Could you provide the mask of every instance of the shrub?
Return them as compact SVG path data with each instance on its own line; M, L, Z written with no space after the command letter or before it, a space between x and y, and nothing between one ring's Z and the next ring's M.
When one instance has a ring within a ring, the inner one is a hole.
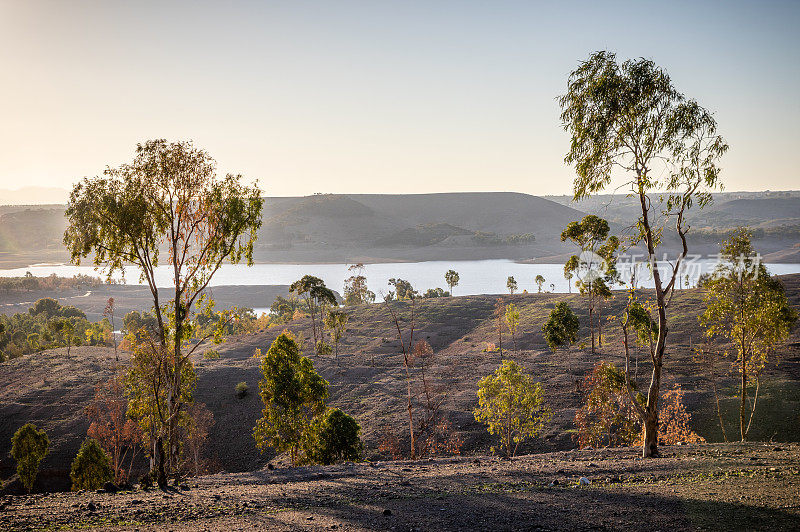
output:
M237 397L241 399L247 395L249 388L249 387L246 382L242 381L237 384L236 383L235 390Z
M102 448L97 441L91 438L87 438L82 445L77 454L72 464L70 475L72 482L72 491L84 490L93 490L101 488L104 484L113 478L113 474L110 457Z
M263 452L267 447L271 447L278 453L289 451L292 464L296 465L300 460L300 452L309 435L313 419L325 411L325 401L328 395L328 383L315 371L311 359L301 356L298 344L290 333L285 332L277 337L261 361L262 379L259 383L260 393L264 406L262 417L258 420L253 432L257 447Z
M316 354L319 356L328 356L332 354L333 350L331 346L327 343L321 340L316 343Z
M625 372L612 363L602 361L596 364L592 372L585 377L582 386L585 402L583 406L576 412L575 421L577 432L574 436L580 448L588 446L598 447L603 446L625 446L633 444L641 431L641 424L631 402L625 382ZM644 397L637 393L637 400L644 403ZM630 381L631 388L635 390L635 383Z
M17 463L17 472L22 483L26 490L30 492L33 486L41 460L48 454L50 441L46 434L43 430L38 430L34 424L28 423L17 430L12 438L12 447L11 454Z
M550 418L551 413L544 403L544 390L540 382L534 382L532 376L524 372L514 361L503 360L501 366L491 375L485 377L480 380L478 393L479 405L474 411L476 421L487 423L489 434L500 436L500 448L508 457L513 457L519 444L526 439L535 437Z
M363 447L360 437L361 428L355 419L336 408L330 408L315 420L312 433L308 443L308 448L306 452L308 461L327 465L342 460L356 461L361 458Z
M206 360L213 360L220 359L220 355L218 351L216 350L212 349L203 353L203 359Z

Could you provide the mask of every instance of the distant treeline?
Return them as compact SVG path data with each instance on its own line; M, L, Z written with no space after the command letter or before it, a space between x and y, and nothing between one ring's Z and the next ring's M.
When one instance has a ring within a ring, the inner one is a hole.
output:
M26 272L25 276L21 277L0 277L0 290L7 294L11 292L21 292L42 290L55 291L63 291L73 289L79 287L96 287L105 283L101 278L80 274L70 277L60 277L55 274L45 277L39 277L33 276L30 272Z
M785 225L777 227L750 229L753 240L774 239L791 239L796 240L800 239L800 225ZM707 229L693 230L690 234L690 239L695 242L716 243L729 239L737 229Z
M477 231L472 237L473 242L479 245L521 245L533 243L535 240L535 236L533 233L513 234L502 236L495 233Z
M82 310L72 306L62 306L56 299L44 298L39 300L26 312L17 313L10 316L0 315L0 362L46 349L77 345L112 345L112 329L108 318L94 323L87 320Z

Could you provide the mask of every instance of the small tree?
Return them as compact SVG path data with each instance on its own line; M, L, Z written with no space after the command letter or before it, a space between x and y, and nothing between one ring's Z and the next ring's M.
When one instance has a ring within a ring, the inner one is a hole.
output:
M110 458L97 441L91 438L87 438L81 446L71 466L70 477L72 481L72 491L87 490L95 490L101 488L105 483L110 481L114 476Z
M142 442L142 433L136 422L127 416L128 401L125 395L124 376L117 376L97 385L93 399L86 408L86 413L90 423L87 434L92 441L96 441L111 457L111 464L114 475L114 480L118 485L128 481L138 447ZM124 468L126 457L128 458L128 468Z
M111 336L112 336L115 354L115 360L119 361L117 349L116 329L115 324L115 301L113 297L110 297L107 302L103 315L109 317L111 322Z
M364 265L360 263L349 266L348 271L352 272L351 276L345 280L344 291L344 304L347 305L374 303L375 299L375 294L367 288L366 279L364 272Z
M514 456L520 443L537 435L552 415L544 403L544 390L541 384L534 381L532 376L524 372L514 361L504 360L501 366L494 373L483 378L479 382L478 397L479 405L474 411L475 421L487 423L489 434L500 436L500 449L508 457Z
M445 279L447 286L448 284L452 296L454 287L458 285L460 278L459 273L451 269L445 273Z
M797 320L797 313L790 307L782 283L770 276L765 267L758 259L752 247L750 231L740 227L721 247L722 262L717 266L713 278L706 283L705 303L707 308L699 320L706 328L706 335L710 338L718 337L732 342L736 348L738 369L740 376L740 435L742 441L746 441L755 414L762 373L769 361L776 356L775 347L786 340L792 327ZM755 388L753 400L748 412L748 381L751 377L755 379Z
M517 350L515 335L518 328L520 318L520 314L517 308L513 303L509 303L505 308L505 321L510 333L512 337L512 341L514 345L514 350Z
M506 283L507 288L509 292L512 296L517 289L518 285L516 281L513 276L509 276L507 279L507 285Z
M398 278L389 279L388 284L395 287L394 293L398 300L410 300L416 298L419 293L415 290L410 282L406 280Z
M363 451L363 445L360 438L361 428L355 419L336 408L330 408L316 419L307 445L306 456L308 461L325 465L344 460L349 461L356 461L360 459Z
M317 374L310 359L303 357L293 336L285 331L277 337L261 360L262 379L259 383L260 393L264 406L262 417L258 420L253 432L257 447L263 452L268 447L272 447L279 453L289 451L292 465L297 465L301 460L301 451L311 434L312 420L324 411L326 399L328 395L328 382Z
M324 325L330 331L331 339L334 344L335 350L335 355L338 362L338 345L344 334L349 317L345 311L340 309L329 309L324 319Z
M577 317L566 302L559 302L551 312L547 321L542 328L545 340L553 353L556 354L558 349L565 346L568 347L576 342L579 328L579 321ZM571 375L571 368L568 364L568 370Z
M575 268L569 261L564 266L563 270L563 274L568 283L568 291L571 295L572 279L574 276L573 272Z
M214 416L204 403L192 402L187 409L187 422L184 428L185 432L183 438L187 461L195 476L200 476L203 468L202 451L206 444L211 429L214 424Z
M602 298L610 297L610 292L606 284L616 279L615 256L620 243L616 236L609 236L610 229L607 221L595 215L587 215L580 222L574 221L569 223L561 235L561 241L571 241L580 248L580 254L571 256L565 264L564 271L574 272L579 278L577 285L581 294L587 295L589 302L589 323L592 342L592 353L595 353L594 315L598 307L598 295ZM598 328L600 320L598 315Z
M333 306L337 304L336 297L332 290L326 287L324 281L316 277L309 275L305 275L299 280L290 285L290 291L300 297L304 298L310 313L315 347L320 339L321 333L318 336L317 314L322 314L322 307L329 305Z
M541 274L537 274L535 278L535 282L537 285L538 289L538 293L542 293L542 287L546 281L546 280Z
M575 436L579 447L624 446L633 444L640 433L640 419L631 404L625 382L626 376L624 372L611 363L600 361L585 378L582 386L584 394L584 405L576 412L575 419L577 430ZM633 399L641 403L644 397L640 395ZM629 384L634 388L634 383Z
M17 471L19 478L26 490L30 493L36 478L40 462L48 454L49 450L50 441L46 434L43 430L38 430L36 426L31 423L27 423L15 432L12 438L12 444L11 455L17 463Z

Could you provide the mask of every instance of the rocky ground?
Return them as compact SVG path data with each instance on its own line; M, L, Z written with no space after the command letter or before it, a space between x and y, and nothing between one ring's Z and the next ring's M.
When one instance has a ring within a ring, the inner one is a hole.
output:
M0 500L0 529L207 530L479 530L537 529L542 530L617 530L621 529L674 530L796 530L800 528L800 444L704 444L662 448L662 458L647 460L638 459L638 448L567 451L518 457L510 461L486 456L444 458L419 461L352 463L324 467L263 469L256 472L212 475L188 480L183 487L171 492L134 490L114 494L93 492L6 496Z

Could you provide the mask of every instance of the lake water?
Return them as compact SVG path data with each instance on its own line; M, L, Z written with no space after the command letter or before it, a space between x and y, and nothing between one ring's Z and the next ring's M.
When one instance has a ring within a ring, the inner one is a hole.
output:
M445 272L452 268L460 274L460 280L454 291L455 295L492 294L507 293L506 283L508 276L513 276L517 282L519 291L536 292L537 288L533 278L541 274L546 280L543 290L567 293L569 287L563 276L563 264L524 264L506 260L478 260L474 261L439 261L366 264L365 271L368 287L379 297L392 289L387 283L390 278L400 278L410 281L414 288L422 292L429 288L440 287L447 289L444 278ZM324 280L326 285L342 293L345 279L351 275L346 264L256 264L250 267L243 265L224 265L212 279L211 286L242 285L290 284L306 274L317 276ZM76 274L100 275L92 266L56 265L41 264L24 268L0 270L0 276L23 276L28 271L37 276L47 276L53 274L70 277ZM692 261L686 273L690 275L690 286L694 284L699 274L713 271L716 262L711 260ZM767 264L769 271L777 275L793 273L800 273L800 264ZM168 287L170 282L170 271L168 266L160 266L155 275L159 286ZM653 287L647 268L641 264L637 276L640 280L637 285L641 287ZM128 284L140 284L136 270L132 268L127 271L126 280ZM627 278L626 268L621 265L622 277Z

